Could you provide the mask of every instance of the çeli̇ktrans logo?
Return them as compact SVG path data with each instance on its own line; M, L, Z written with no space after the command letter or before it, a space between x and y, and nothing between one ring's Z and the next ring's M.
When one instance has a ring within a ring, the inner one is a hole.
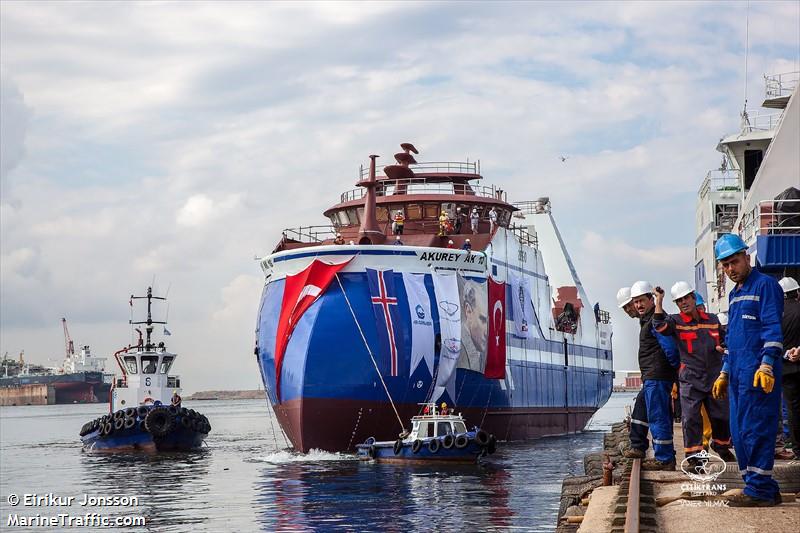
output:
M695 454L688 456L682 461L680 466L682 471L691 479L698 482L705 483L714 482L725 470L726 464L720 457L705 450L703 450Z

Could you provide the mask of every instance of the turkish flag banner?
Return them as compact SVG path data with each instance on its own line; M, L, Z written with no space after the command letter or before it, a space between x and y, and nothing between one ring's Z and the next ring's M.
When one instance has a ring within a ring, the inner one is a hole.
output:
M486 365L484 374L487 379L504 379L506 366L506 284L488 278L488 299L489 321Z
M330 284L337 273L348 264L350 260L336 264L331 264L316 259L301 272L286 277L281 307L276 334L275 358L276 384L276 400L281 403L280 386L280 381L283 358L286 347L294 329L303 314L324 292Z

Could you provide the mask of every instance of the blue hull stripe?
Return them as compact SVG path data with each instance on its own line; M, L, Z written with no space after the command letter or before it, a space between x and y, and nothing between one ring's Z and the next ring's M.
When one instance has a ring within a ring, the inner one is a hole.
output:
M497 259L492 258L491 263L507 268L514 271L522 273L529 276L544 280L549 280L548 276L540 274L536 272L513 265Z
M338 256L347 255L365 255L388 256L415 256L417 252L409 250L358 250L350 251L343 247L339 250L312 252L307 252L290 255L275 257L273 260L275 263L288 260L292 260L307 257L327 256L334 255Z

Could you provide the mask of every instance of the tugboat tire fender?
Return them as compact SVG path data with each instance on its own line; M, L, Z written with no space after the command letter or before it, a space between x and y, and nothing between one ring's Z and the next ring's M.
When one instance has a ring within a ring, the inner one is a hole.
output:
M496 449L496 443L497 441L496 436L492 435L490 435L489 442L487 446L487 450L489 454L491 454L495 453Z
M394 442L393 450L395 455L399 455L402 451L403 447L403 443L402 439L397 439L395 443Z
M114 421L114 428L115 430L119 430L123 429L125 422L125 418L116 418Z
M147 431L155 437L162 437L168 434L174 428L175 422L175 417L165 408L155 408L150 411L145 419L145 424Z
M416 439L413 443L411 448L412 452L412 453L416 454L419 452L422 447L422 441L418 439Z
M180 422L182 426L186 429L192 429L192 421L187 417L181 417Z
M455 439L455 446L457 449L461 449L466 448L469 443L469 440L467 436L462 434L463 435L458 435Z
M124 413L125 417L133 417L137 415L137 409L133 408L134 407L129 407L124 410Z
M455 437L451 434L446 434L442 439L442 447L446 449L451 449L453 446L455 442Z
M139 418L144 419L147 415L149 411L148 407L143 405L142 405L137 408L137 413Z
M475 442L480 446L484 446L488 445L490 439L489 435L486 431L482 430L478 430L475 436Z
M104 423L100 430L100 436L105 437L113 433L114 429L112 422L108 421Z
M132 417L126 417L124 420L124 429L130 429L136 426L137 421L135 416L130 416Z
M428 443L428 450L433 454L437 454L441 446L441 442L439 439L435 438Z

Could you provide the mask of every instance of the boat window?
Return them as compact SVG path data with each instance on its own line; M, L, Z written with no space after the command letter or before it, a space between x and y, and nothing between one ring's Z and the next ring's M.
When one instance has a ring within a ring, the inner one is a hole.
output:
M418 220L422 218L422 212L420 204L408 204L406 207L406 218L410 220Z
M437 436L441 436L449 434L452 434L452 430L450 422L438 422L437 427Z
M448 216L451 220L455 218L456 210L456 204L454 203L442 203L441 206L441 210L446 212Z
M155 374L158 364L158 356L141 356L142 364L142 374Z
M339 221L336 215L337 214L332 214L330 217L331 222L334 227L338 227L339 223Z
M433 436L433 427L432 429L433 422L423 422L419 424L418 438L424 438L429 436Z
M354 225L359 224L359 219L355 209L347 209L347 215L350 221L350 223Z
M386 207L382 207L378 206L380 207L376 207L376 216L378 221L380 222L384 222L388 221L388 217L389 217L388 211Z
M173 361L173 356L164 356L161 364L160 371L161 374L166 374L169 370Z
M454 422L455 429L455 433L459 434L462 433L466 433L466 427L464 423L465 422Z
M361 208L357 208L357 215L359 220L364 220L364 209L362 206Z
M127 372L127 373L132 374L138 374L138 368L137 361L135 356L124 356L124 360Z

